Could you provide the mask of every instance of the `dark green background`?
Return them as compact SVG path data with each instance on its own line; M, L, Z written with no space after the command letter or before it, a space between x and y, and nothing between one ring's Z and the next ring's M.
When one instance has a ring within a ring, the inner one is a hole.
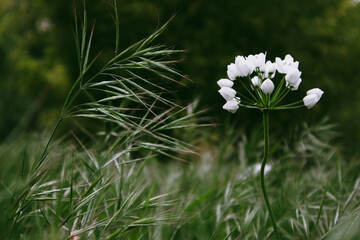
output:
M282 58L288 53L300 62L303 82L299 90L290 96L295 100L301 99L309 88L318 87L324 90L325 94L317 106L309 111L305 109L288 112L272 113L273 132L286 130L303 121L317 121L325 116L329 116L331 122L337 123L343 140L351 147L356 148L356 143L360 138L360 90L359 86L360 74L359 69L360 47L360 5L348 0L270 0L266 1L228 0L187 0L181 1L155 0L151 1L131 0L118 0L118 6L120 21L120 47L125 48L129 45L147 36L174 15L176 16L158 42L187 51L181 55L182 61L176 66L184 74L190 77L193 82L184 81L189 87L179 89L178 96L185 106L195 99L200 99L200 108L210 108L208 115L214 117L213 122L220 123L230 118L242 127L260 125L259 113L240 109L236 115L231 115L220 108L225 102L218 93L217 80L226 76L226 66L233 61L235 56L267 52L267 59L272 60L278 56ZM20 132L35 129L43 129L53 124L69 89L77 74L77 64L76 51L72 30L74 26L74 14L73 1L55 1L39 0L21 1L1 0L0 12L0 139L3 140ZM93 56L102 50L104 57L113 53L115 38L115 26L111 17L112 11L109 1L93 1L87 0L86 7L90 24L96 21L93 43ZM40 26L43 21L50 23L49 29L42 31ZM78 15L82 12L82 1L77 1L76 6Z

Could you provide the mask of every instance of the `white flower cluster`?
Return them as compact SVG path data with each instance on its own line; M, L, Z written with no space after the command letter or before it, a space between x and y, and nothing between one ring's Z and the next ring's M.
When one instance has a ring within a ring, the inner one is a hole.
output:
M240 99L239 97L235 97L236 93L236 92L232 87L234 83L231 80L227 79L220 79L217 83L220 87L219 93L223 96L226 101L227 101L223 107L223 109L224 109L230 112L235 113L239 107Z
M270 102L270 97L266 98L269 100L263 100L266 96L270 96L274 91L275 87L273 80L277 72L284 75L282 80L285 81L285 86L290 90L297 90L302 81L301 76L301 71L298 70L299 62L294 60L292 56L288 54L283 60L277 57L276 57L275 62L266 61L266 54L262 53L254 55L250 55L246 57L242 56L237 56L234 63L229 64L227 67L227 71L228 79L220 79L217 83L220 87L219 93L224 97L227 102L222 108L233 113L239 108L240 98L236 96L236 91L232 88L234 84L233 81L242 77L246 77L250 80L251 89L256 91L256 94L263 103L269 104ZM307 96L303 99L304 105L311 109L320 99L323 92L319 89L313 89L308 91ZM255 103L259 103L255 98ZM275 97L279 97L277 93ZM268 105L262 107L270 107Z

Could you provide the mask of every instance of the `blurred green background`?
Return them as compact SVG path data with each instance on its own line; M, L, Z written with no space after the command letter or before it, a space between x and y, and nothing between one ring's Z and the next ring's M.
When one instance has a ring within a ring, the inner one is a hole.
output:
M122 49L150 34L174 15L176 15L168 28L160 38L160 42L178 49L187 50L180 56L183 60L176 66L182 73L190 77L193 82L187 82L188 87L179 90L178 95L184 106L198 98L200 108L209 108L208 115L214 117L213 122L236 121L242 128L255 125L260 126L259 113L253 111L241 110L234 116L220 109L225 102L218 93L217 80L226 76L226 68L236 55L245 55L267 52L267 59L274 60L277 56L282 58L289 53L300 63L303 82L298 92L291 94L294 99L302 98L309 88L318 87L324 90L325 94L318 105L310 111L303 109L285 113L277 112L272 124L276 132L286 131L294 125L306 121L317 121L327 115L331 122L337 123L341 138L349 147L355 149L360 138L360 89L358 85L360 78L359 64L360 50L360 6L357 1L345 0L270 0L266 1L226 0L219 1L211 0L150 0L118 0L120 23L120 48ZM57 118L67 93L75 79L78 70L75 44L72 31L74 26L74 2L69 0L59 1L33 0L0 0L0 141L17 135L21 132L45 128L53 125ZM115 26L111 14L111 7L108 1L93 1L87 0L86 6L90 23L96 22L93 43L93 54L103 51L102 55L113 54ZM81 12L83 2L78 0L76 8Z

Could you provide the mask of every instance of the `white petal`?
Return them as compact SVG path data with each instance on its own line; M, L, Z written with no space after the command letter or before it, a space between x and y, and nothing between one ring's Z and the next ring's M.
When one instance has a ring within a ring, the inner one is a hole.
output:
M265 67L265 77L268 78L274 78L276 70L276 65L270 61L267 61Z
M220 88L223 87L227 87L231 88L234 84L234 82L228 79L221 79L217 81L217 85L218 84Z
M242 56L237 56L235 60L235 65L237 69L238 73L239 71L239 76L244 77L249 76L247 75L251 74L254 69L251 63L250 65L247 60Z
M286 74L287 72L287 66L284 60L283 62L280 58L276 57L275 62L277 71L280 73Z
M296 68L291 68L287 73L285 77L285 79L289 84L294 86L297 82L299 79L301 75L301 72Z
M303 79L299 78L296 84L294 84L292 89L290 90L298 90L298 88L300 84L302 81L302 80Z
M231 63L231 64L227 66L227 74L230 80L235 80L237 76L241 76L240 75L234 63Z
M235 113L239 107L238 104L239 106L240 101L234 98L234 99L231 100L226 102L223 106L223 110L224 109L232 113Z
M307 91L307 95L316 94L318 97L320 99L324 92L320 89L318 88L314 88L312 89Z
M281 60L281 59L277 57L275 60L278 72L285 74L286 74L292 69L298 69L299 63L300 62L296 61L294 63L294 60L291 55L289 55L289 54L285 56L284 60Z
M294 61L293 57L289 54L287 54L284 59L285 62L290 63Z
M250 55L246 57L246 59L248 66L249 66L253 69L255 70L256 66L256 59L254 55Z
M266 53L264 54L265 53L260 53L254 56L257 58L257 67L259 67L261 71L265 71L265 65L266 57Z
M254 76L251 80L253 85L255 86L259 86L260 85L260 81L258 77L256 76Z
M311 94L306 96L303 98L304 105L309 109L313 107L319 100L318 96L315 94Z

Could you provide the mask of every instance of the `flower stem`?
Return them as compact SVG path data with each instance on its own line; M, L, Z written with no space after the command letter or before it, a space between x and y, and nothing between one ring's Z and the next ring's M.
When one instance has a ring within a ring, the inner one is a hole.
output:
M263 115L263 119L264 137L264 154L261 167L260 180L263 194L269 214L277 240L280 240L280 238L277 227L274 215L267 195L264 178L265 166L269 156L269 111L266 109L262 111Z

